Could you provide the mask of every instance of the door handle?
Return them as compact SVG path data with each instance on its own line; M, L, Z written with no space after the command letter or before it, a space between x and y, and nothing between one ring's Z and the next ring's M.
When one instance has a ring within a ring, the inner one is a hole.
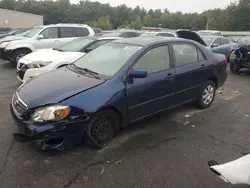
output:
M173 74L172 73L168 73L166 77L171 77Z
M55 42L59 42L60 41L56 39Z
M205 64L202 64L201 67L205 67Z

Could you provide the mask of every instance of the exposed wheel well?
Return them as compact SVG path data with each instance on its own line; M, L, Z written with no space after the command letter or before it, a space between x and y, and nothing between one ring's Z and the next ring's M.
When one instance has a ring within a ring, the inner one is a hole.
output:
M99 110L98 111L98 112L104 110L108 110L112 111L116 114L119 119L120 123L119 128L121 127L122 123L122 116L121 112L114 107L106 107L104 108L103 108Z
M213 77L209 79L207 79L213 81L217 89L218 85L218 81L217 77Z
M32 52L32 50L28 48L17 48L19 49L15 49L13 52L19 51L20 50L24 50L30 52Z

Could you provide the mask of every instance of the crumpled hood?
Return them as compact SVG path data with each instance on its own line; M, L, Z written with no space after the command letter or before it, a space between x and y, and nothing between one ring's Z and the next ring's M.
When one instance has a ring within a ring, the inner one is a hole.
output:
M13 36L8 36L0 39L0 43L7 41L12 41L16 40L27 39L27 37L19 36L21 35L11 35Z
M183 38L196 41L197 42L205 46L207 46L206 44L200 36L195 32L187 30L177 30L176 32L179 38Z
M29 80L18 88L17 92L20 97L26 104L29 108L33 108L41 106L48 104L54 104L62 101L67 98L84 91L99 85L106 81L98 79L81 75L73 71L72 71L65 67L65 68L58 69L54 71L46 73L34 78Z
M43 49L35 52L31 53L27 55L22 58L21 62L26 64L38 61L49 61L56 62L54 61L65 62L73 62L75 61L84 55L85 55L85 53L79 52L63 52L51 49Z

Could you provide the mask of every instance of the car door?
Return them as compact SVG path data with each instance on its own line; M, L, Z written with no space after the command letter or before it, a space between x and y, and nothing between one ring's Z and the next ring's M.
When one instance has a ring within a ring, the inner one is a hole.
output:
M143 55L141 57L131 69L133 70L138 69L146 69L148 72L148 76L145 78L140 78L127 81L127 85L126 89L128 109L129 119L130 121L134 121L141 118L155 113L170 107L174 104L172 100L174 92L174 79L175 69L172 67L170 59L169 46L167 45L162 46L156 46L150 49Z
M190 43L174 43L176 44L172 44L172 48L174 56L175 61L175 76L174 76L176 83L175 99L176 105L191 101L197 97L200 87L203 83L206 72L206 67L209 66L207 61L202 51L199 49L194 45Z
M59 41L59 45L61 46L71 41L76 38L76 35L74 27L59 27L59 37L60 35Z
M58 27L48 27L50 28L46 28L37 35L42 36L42 38L40 39L35 39L34 43L33 41L33 47L34 45L35 49L54 48L58 48L60 46L59 41L59 32Z

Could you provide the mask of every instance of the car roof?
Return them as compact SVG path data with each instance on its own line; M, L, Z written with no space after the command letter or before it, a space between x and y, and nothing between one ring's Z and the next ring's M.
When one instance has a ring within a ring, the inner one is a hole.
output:
M177 38L172 37L168 37L152 36L148 37L144 36L146 37L137 37L127 38L123 38L112 42L119 43L124 43L133 45L146 46L152 44L164 42L179 41L187 41L187 39Z

